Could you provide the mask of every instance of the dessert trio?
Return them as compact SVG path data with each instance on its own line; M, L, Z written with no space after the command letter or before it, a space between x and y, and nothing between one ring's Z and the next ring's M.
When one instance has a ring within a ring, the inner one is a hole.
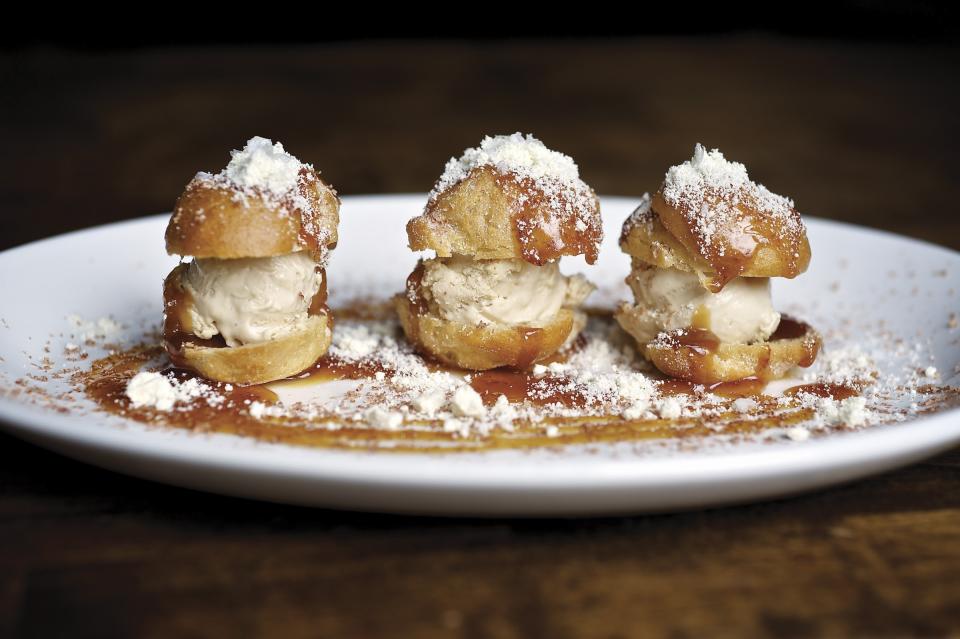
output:
M563 275L559 265L561 257L582 255L589 265L596 262L602 235L599 201L570 157L550 149L534 137L518 134L490 137L447 163L421 214L407 222L408 245L414 251L431 251L435 256L421 259L392 303L407 339L428 358L472 372L502 367L524 369L556 357L572 345L587 321L582 305L595 287L581 275ZM166 231L167 252L184 258L165 279L163 341L174 364L221 383L257 384L289 377L309 368L328 351L335 322L327 306L326 263L337 242L340 200L312 166L301 162L277 143L255 136L216 174L198 172L178 199ZM632 259L626 279L635 301L621 303L614 316L644 358L667 376L707 385L746 379L769 380L782 377L796 366L811 366L820 348L820 337L811 326L779 314L771 304L770 277L794 278L807 269L811 254L803 222L792 201L750 180L745 167L697 144L692 159L670 168L653 197L645 195L623 226L619 247Z

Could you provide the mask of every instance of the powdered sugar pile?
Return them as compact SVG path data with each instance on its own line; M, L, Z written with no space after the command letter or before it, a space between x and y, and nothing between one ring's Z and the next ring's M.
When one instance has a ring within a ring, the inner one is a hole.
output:
M668 169L665 180L664 195L670 202L675 194L681 194L686 191L701 190L708 188L734 195L751 182L746 169L743 163L728 161L717 148L708 152L703 145L698 143L695 147L693 157L689 160Z
M305 224L313 220L316 214L311 200L303 195L300 188L301 182L316 182L316 171L312 165L300 162L297 158L286 152L280 142L274 143L268 139L257 136L250 139L242 150L231 150L231 160L223 170L216 174L201 172L196 174L193 182L233 190L235 201L247 203L248 198L259 197L278 210L281 215L289 215L294 208L303 214Z
M492 166L502 173L511 173L552 189L563 188L567 190L590 190L579 178L579 169L571 157L548 148L537 138L517 132L511 135L485 136L479 147L467 148L459 158L452 158L448 161L442 174L431 193L431 199L441 192L463 180L473 169L483 166Z
M220 175L242 188L252 188L282 196L296 190L300 172L305 166L296 158L285 151L283 145L279 142L274 143L266 138L256 136L248 140L244 149L231 151L231 160Z
M313 181L316 173L312 165L302 163L294 156L286 152L282 144L258 136L249 139L243 149L231 151L231 160L223 170L216 174L198 172L195 181L236 190L236 199L241 202L245 197L258 196L270 203L283 208L288 204L305 209L310 208L309 202L299 191L300 180Z

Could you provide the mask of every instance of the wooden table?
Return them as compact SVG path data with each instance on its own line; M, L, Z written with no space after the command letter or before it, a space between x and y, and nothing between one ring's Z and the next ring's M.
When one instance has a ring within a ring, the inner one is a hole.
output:
M695 141L721 148L774 190L792 195L804 213L877 227L960 248L959 48L766 39L759 36L603 42L353 43L286 49L155 49L107 55L37 49L5 54L0 60L3 88L0 155L1 249L66 230L164 211L196 170L221 168L229 150L255 134L281 139L300 158L313 162L343 194L427 190L449 157L487 133L529 131L578 160L584 177L599 193L633 195L655 188L666 167L689 156ZM960 451L867 481L784 501L695 513L581 521L457 521L353 514L252 503L155 485L86 467L5 437L0 455L0 636L527 637L942 635L960 633Z

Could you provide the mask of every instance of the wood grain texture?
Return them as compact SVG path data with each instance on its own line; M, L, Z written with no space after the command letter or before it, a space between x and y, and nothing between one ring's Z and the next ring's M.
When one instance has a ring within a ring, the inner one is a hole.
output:
M636 195L655 188L666 167L689 156L694 141L721 148L772 189L794 197L803 213L883 228L960 249L960 171L955 149L960 126L959 48L726 37L603 42L353 43L285 49L150 49L109 56L34 49L0 57L0 130L5 150L0 156L0 249L75 228L164 211L197 169L220 169L229 151L254 134L281 139L300 158L314 163L342 194L428 190L448 157L493 132L529 131L576 158L586 180L601 194ZM0 636L556 637L937 636L960 635L960 451L872 479L793 499L705 512L581 521L456 521L353 514L253 503L170 488L95 470L5 437L0 438Z

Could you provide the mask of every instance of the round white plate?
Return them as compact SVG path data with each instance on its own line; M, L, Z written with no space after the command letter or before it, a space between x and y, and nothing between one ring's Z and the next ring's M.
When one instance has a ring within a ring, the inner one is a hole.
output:
M0 419L6 432L77 459L130 475L223 494L297 504L390 512L494 516L585 515L660 511L731 503L780 496L843 482L908 464L960 443L960 410L946 410L905 422L798 442L785 441L641 457L617 451L543 450L441 455L334 451L271 445L226 435L202 435L144 426L95 411L84 414L63 413L8 392L0 395ZM10 390L14 380L36 371L31 364L47 356L62 364L68 314L91 318L110 316L135 334L160 323L162 279L176 261L163 252L163 230L168 216L163 215L67 234L0 253L0 386ZM826 331L828 350L835 327L853 336L883 328L885 339L910 339L931 352L943 383L957 384L960 332L949 327L948 317L959 309L960 253L877 231L817 220L807 220L814 255L810 271L796 280L774 282L776 306L804 316ZM404 223L422 208L423 195L344 197L339 242L328 271L332 306L350 298L399 290L417 257L406 248ZM610 198L601 200L607 234L598 264L588 268L581 259L565 260L565 271L583 270L602 287L591 303L610 303L627 292L621 283L630 265L617 246L620 225L638 198ZM63 381L49 381L51 393Z

